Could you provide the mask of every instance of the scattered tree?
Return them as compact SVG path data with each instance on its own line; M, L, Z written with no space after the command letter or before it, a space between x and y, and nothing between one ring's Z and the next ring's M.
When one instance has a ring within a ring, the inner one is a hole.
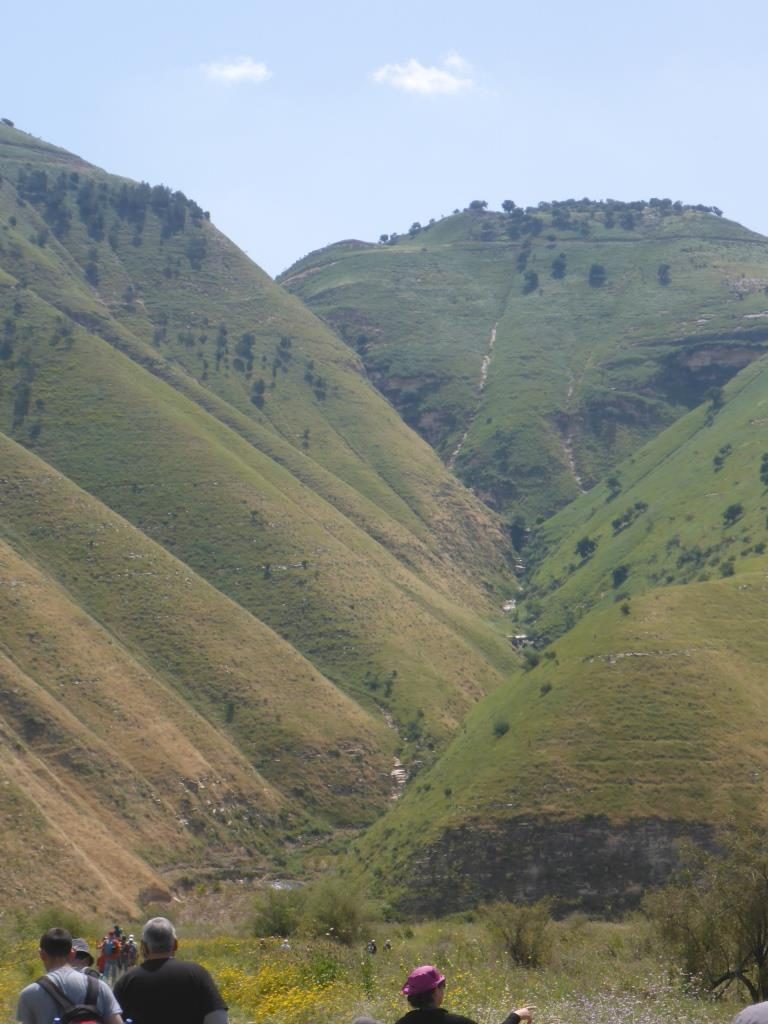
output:
M597 548L598 544L597 541L585 535L575 544L575 553L583 560L589 559Z
M594 288L602 287L606 281L607 275L605 267L601 264L593 263L590 268L588 278L589 285Z
M539 285L539 278L536 271L529 269L525 271L524 278L523 288L522 290L524 295L530 294L538 289Z
M733 503L724 510L722 515L724 527L730 527L742 517L744 513L744 506L740 503Z
M551 276L556 279L563 279L566 274L566 256L564 253L560 253L552 262L551 267Z
M625 564L617 567L612 570L612 585L614 589L619 587L627 580L629 573L629 567Z
M609 496L608 500L612 500L616 498L622 489L620 478L616 475L611 475L605 480L609 491Z

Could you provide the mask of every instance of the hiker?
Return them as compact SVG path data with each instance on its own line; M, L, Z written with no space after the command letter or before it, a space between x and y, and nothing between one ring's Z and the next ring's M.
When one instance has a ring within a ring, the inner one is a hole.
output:
M126 1017L136 1024L168 1024L171 1020L187 1024L228 1024L227 1007L208 971L199 964L175 959L178 943L174 927L168 919L157 916L146 923L143 930L140 945L143 962L126 973L116 983L114 991Z
M768 1024L768 1001L748 1006L738 1013L733 1019L732 1024Z
M63 1018L67 1010L76 1005L88 1004L94 1007L93 1015L89 1019L102 1021L106 1024L122 1024L121 1008L109 987L103 981L90 977L75 969L71 964L73 941L71 934L63 928L51 928L41 936L38 952L47 974L24 988L19 995L15 1020L21 1024L48 1024L56 1018Z
M101 978L100 972L93 966L94 962L94 958L89 949L87 942L81 938L74 938L72 941L72 950L70 956L70 963L74 970L97 978Z
M442 1008L445 991L445 977L433 965L423 965L412 970L401 991L407 998L412 1009L398 1020L397 1024L475 1024L468 1018L448 1012ZM532 1021L535 1006L525 1006L509 1013L502 1024L517 1024L522 1020Z
M106 982L113 985L119 973L121 943L114 929L111 929L100 944L100 952L103 957L103 967L100 968L104 976Z
M124 971L136 966L138 956L138 948L133 934L129 934L127 940L123 943L123 947L121 961Z

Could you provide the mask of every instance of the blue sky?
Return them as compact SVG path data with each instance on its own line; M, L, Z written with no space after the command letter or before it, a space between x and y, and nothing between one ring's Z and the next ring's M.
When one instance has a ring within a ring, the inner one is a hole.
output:
M272 275L309 251L342 238L377 239L382 232L401 231L482 198L495 208L507 197L522 205L572 197L632 199L658 196L720 206L726 215L768 235L767 137L766 126L768 4L746 0L733 7L707 2L529 2L401 0L182 3L135 0L129 5L41 0L35 4L11 4L4 10L0 116L115 173L181 189L211 212L213 221Z

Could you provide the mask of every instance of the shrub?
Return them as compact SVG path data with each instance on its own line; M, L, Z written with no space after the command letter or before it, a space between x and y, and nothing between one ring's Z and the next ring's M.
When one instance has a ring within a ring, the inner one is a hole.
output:
M314 884L308 892L302 923L303 929L309 934L317 937L326 936L346 945L350 945L358 939L362 929L369 916L367 907L361 893L347 881L336 877L327 877Z
M605 267L599 264L592 264L589 271L588 280L590 286L595 288L602 287L606 281L607 275Z
M740 503L733 503L726 508L722 515L724 527L727 527L732 525L742 517L744 513L744 506Z
M509 730L509 723L505 720L497 720L494 725L493 730L495 738L500 738L506 734Z
M530 294L539 288L539 280L537 272L532 270L527 270L524 275L523 294L526 295Z
M752 1002L768 999L768 859L763 832L743 830L724 836L722 856L706 853L689 845L684 848L684 865L670 886L645 897L643 908L653 923L660 938L687 978L693 983L700 983L719 996L735 982L746 987Z
M524 905L499 901L485 906L482 910L482 917L489 931L496 941L502 944L505 951L517 965L529 967L539 967L544 963L550 947L549 927L551 923L551 900L545 898L535 903Z
M524 654L524 659L523 668L527 671L533 669L539 664L540 658L539 654L535 651L530 649L527 649Z
M575 553L583 560L585 560L593 554L597 547L597 541L594 540L585 535L575 544Z
M614 588L617 588L623 584L629 575L629 567L626 565L621 565L613 569L612 574L612 584Z
M254 935L261 937L279 936L284 937L294 934L298 927L304 903L304 891L295 889L277 889L271 888L258 898L252 928Z

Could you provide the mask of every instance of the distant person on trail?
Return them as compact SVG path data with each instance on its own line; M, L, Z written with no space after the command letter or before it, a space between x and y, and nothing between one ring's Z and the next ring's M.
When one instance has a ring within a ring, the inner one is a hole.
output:
M768 1024L768 1001L748 1006L738 1013L733 1019L732 1024Z
M102 941L100 945L100 952L103 957L103 966L102 971L106 982L113 985L118 976L120 963L121 943L113 928Z
M39 953L47 974L24 988L19 995L15 1019L20 1024L50 1024L56 1018L61 1018L71 1005L87 1004L95 1007L97 1018L107 1024L122 1024L121 1009L110 988L102 981L78 971L71 965L73 941L70 933L63 928L51 928L40 938Z
M227 1007L208 971L199 964L175 959L178 943L174 926L167 918L157 917L148 921L144 927L140 944L143 962L126 973L116 983L114 991L126 1017L137 1024L228 1024Z
M407 998L412 1009L398 1020L397 1024L475 1024L469 1018L451 1013L442 1008L445 991L445 978L435 966L423 965L412 970L401 991ZM533 1021L534 1006L524 1006L509 1013L502 1024L519 1024L521 1020Z

